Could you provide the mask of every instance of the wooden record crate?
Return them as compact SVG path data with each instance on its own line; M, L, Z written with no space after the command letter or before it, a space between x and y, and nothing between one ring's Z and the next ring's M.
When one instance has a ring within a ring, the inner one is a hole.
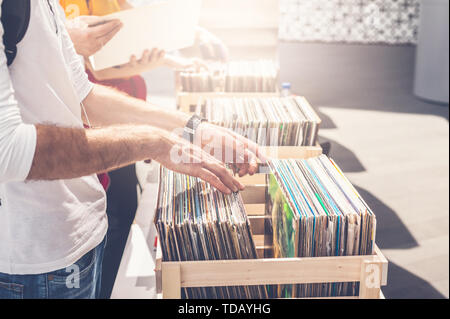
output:
M271 258L273 254L271 216L266 216L266 192L265 177L260 174L242 180L248 185L242 196L249 219L259 259L199 261L163 262L159 244L156 262L156 276L158 293L162 293L162 298L175 299L181 298L181 289L189 287L206 287L229 286L294 284L346 282L359 282L359 296L349 297L328 297L332 299L377 299L384 298L380 288L387 284L387 272L388 262L376 245L373 255L288 258Z
M322 154L322 149L320 145L316 144L315 146L276 146L260 147L261 151L269 158L286 159L298 159L305 158L316 157ZM262 180L262 176L260 176L258 180ZM249 181L253 178L249 177Z
M195 113L197 106L203 104L206 99L213 98L236 98L253 97L257 98L272 97L279 97L280 95L279 90L272 92L223 92L219 91L217 92L213 91L209 92L187 92L182 90L180 71L176 71L175 74L175 82L176 98L177 108L182 111L186 113Z

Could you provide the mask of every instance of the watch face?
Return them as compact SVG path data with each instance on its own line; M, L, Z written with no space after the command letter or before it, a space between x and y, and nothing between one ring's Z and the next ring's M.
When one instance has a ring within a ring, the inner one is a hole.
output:
M197 115L193 115L189 120L184 129L183 137L187 140L188 140L192 143L194 139L195 132L199 125L204 121L206 121Z

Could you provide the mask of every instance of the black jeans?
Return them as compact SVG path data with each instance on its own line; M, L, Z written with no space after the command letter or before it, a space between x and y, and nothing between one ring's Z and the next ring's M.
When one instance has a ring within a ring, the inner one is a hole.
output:
M130 229L136 214L137 206L137 187L138 183L134 164L108 173L111 180L110 186L107 192L107 212L109 224L107 236L108 236L108 241L105 248L103 262L100 298L105 299L109 299L111 294L122 257Z

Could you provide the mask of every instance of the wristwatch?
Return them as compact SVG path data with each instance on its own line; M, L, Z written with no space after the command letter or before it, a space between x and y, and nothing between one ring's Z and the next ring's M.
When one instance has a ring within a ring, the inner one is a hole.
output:
M197 115L193 115L189 120L184 128L183 137L184 138L192 143L194 142L195 133L198 127L201 123L206 122L206 119L202 118L201 117Z

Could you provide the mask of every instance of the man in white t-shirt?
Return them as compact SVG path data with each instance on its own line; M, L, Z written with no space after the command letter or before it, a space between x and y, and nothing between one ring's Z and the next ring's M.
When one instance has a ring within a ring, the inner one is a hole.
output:
M0 298L95 298L98 293L99 275L107 225L105 210L105 194L96 174L146 159L152 159L173 170L202 178L225 193L241 190L243 186L228 172L222 162L191 143L221 150L223 154L233 153L236 159L241 161L239 175L256 173L258 149L256 145L233 133L180 112L165 110L89 82L64 25L64 18L57 8L58 0L31 1L30 23L24 38L18 45L18 53L12 65L8 67L2 42L0 45ZM93 129L84 129L82 124L91 124ZM0 23L0 37L3 37L3 28Z

